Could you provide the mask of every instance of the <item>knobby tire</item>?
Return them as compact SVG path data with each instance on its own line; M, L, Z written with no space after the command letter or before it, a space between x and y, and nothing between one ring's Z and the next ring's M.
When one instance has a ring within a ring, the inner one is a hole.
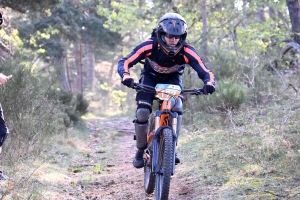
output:
M155 199L158 200L167 200L169 195L170 184L172 172L173 158L173 138L172 129L166 128L164 129L163 130L161 138L160 136L159 148L158 163L157 167L158 173L156 173L155 182Z
M154 190L155 186L155 175L153 172L152 174L151 165L150 163L146 163L146 166L144 168L144 188L146 193L148 194L152 194Z

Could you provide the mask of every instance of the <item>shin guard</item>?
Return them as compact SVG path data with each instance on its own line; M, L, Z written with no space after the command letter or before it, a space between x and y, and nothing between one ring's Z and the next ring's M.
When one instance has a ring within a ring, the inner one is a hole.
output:
M137 148L141 150L146 149L147 145L147 137L149 126L149 122L144 123L142 124L135 122L135 128L136 140L136 144Z

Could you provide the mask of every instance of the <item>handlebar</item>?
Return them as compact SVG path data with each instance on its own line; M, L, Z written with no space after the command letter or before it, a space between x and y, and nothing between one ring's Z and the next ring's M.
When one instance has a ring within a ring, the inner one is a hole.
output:
M142 91L150 93L156 93L155 87L143 84L137 83L134 82L132 88L138 91ZM183 89L181 92L181 94L200 95L203 95L204 94L204 90L201 88L194 88L192 89Z

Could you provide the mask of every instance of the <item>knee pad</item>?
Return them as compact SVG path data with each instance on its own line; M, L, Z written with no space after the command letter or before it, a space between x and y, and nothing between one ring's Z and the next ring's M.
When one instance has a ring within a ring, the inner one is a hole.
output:
M136 112L136 117L138 122L141 123L145 123L147 122L150 115L150 110L147 108L138 108Z
M175 101L174 105L173 105L171 110L174 112L176 112L180 115L182 115L183 109L183 104L181 98L177 98Z

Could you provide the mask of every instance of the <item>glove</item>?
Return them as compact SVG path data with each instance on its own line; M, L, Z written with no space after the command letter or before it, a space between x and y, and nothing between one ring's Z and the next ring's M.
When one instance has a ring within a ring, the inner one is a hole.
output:
M131 77L129 72L124 72L122 76L122 84L130 88L133 88L134 84L133 86L134 82L134 79L132 78Z
M215 86L210 82L208 82L204 85L203 90L205 95L212 94L215 90Z
M130 88L134 87L133 86L134 80L133 78L128 78L124 80L123 79L122 84Z

